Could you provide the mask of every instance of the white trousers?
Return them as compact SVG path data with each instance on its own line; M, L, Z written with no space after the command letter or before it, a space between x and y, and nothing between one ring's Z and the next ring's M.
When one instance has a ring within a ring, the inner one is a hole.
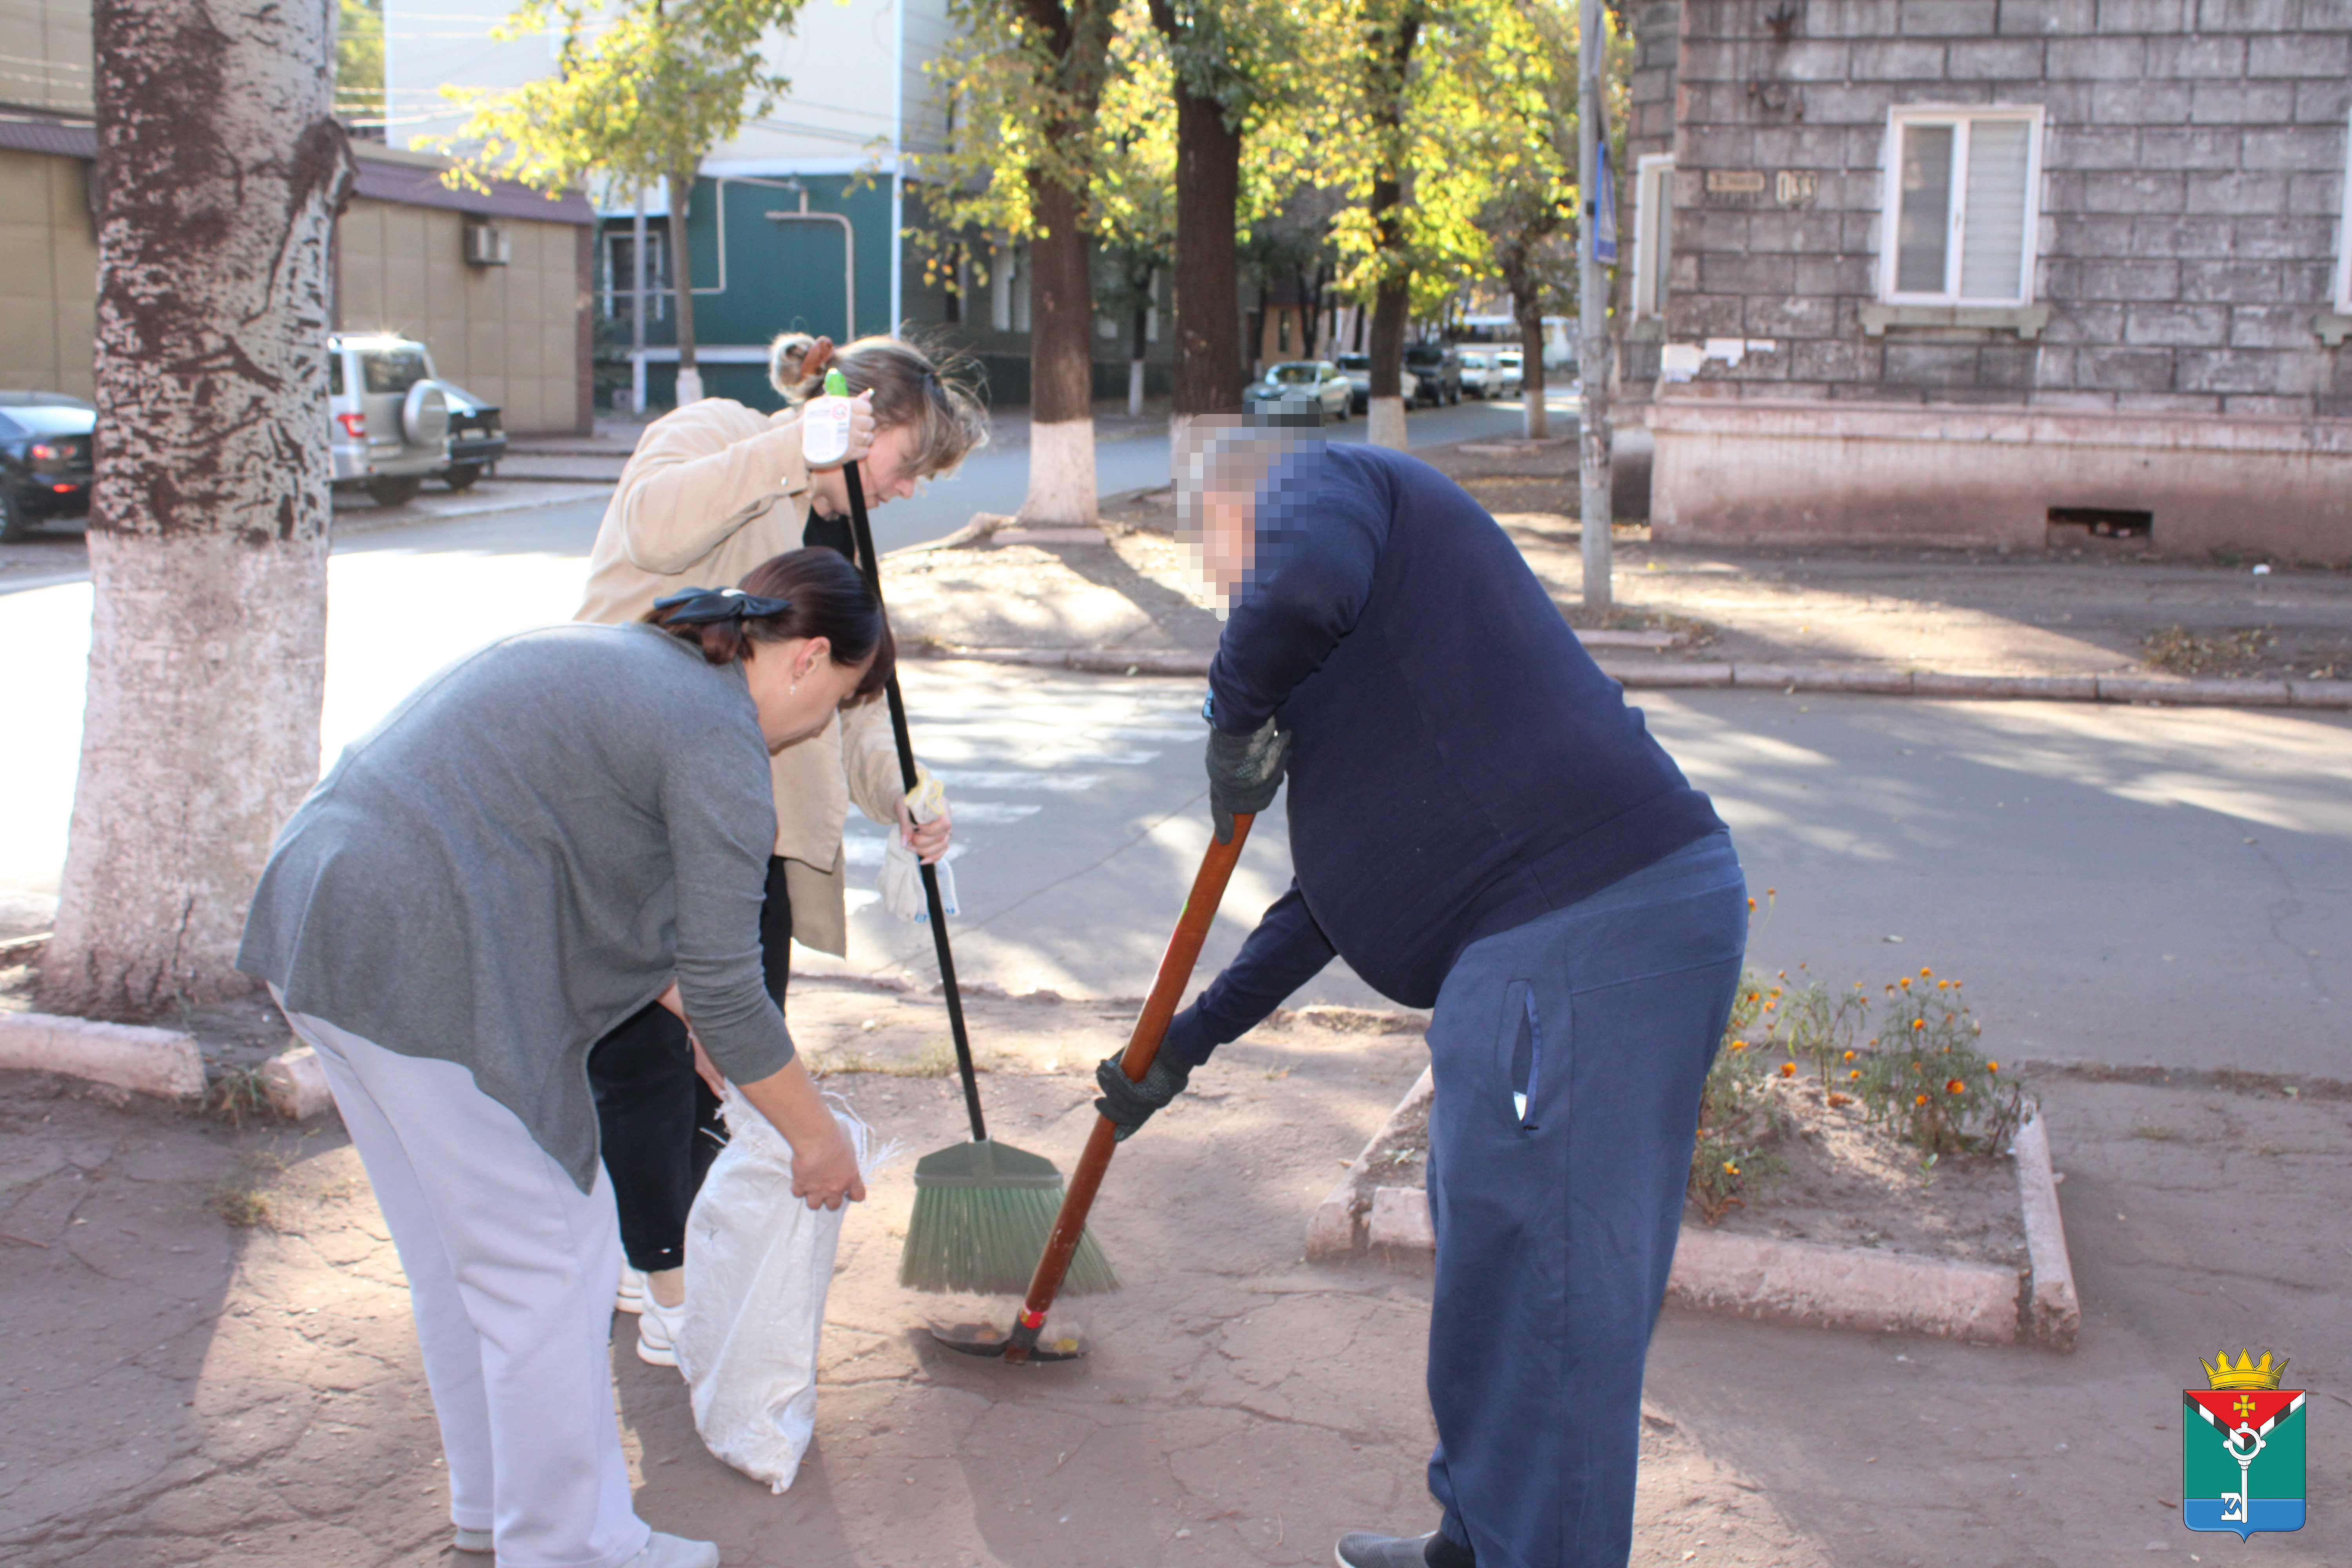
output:
M415 1328L446 1458L454 1523L493 1531L499 1568L616 1568L646 1549L651 1532L634 1512L608 1362L613 1290L621 1260L613 1196L601 1165L593 1190L583 1194L511 1111L482 1093L461 1065L399 1055L317 1017L289 1011L291 1027L319 1055L347 1129L362 1161L410 1286Z

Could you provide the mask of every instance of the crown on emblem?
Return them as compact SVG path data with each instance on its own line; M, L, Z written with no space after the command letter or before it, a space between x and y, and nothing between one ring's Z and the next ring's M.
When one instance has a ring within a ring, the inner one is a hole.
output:
M2287 1362L2283 1360L2273 1364L2271 1352L2265 1351L2257 1363L2249 1350L2242 1350L2234 1366L2225 1350L2214 1363L2200 1362L2209 1377L2209 1385L2211 1390L2280 1389Z

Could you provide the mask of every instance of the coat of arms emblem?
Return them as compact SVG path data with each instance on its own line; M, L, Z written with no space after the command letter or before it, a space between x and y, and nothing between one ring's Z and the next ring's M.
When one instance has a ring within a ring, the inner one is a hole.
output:
M2184 1525L2193 1531L2237 1532L2243 1539L2258 1531L2291 1531L2302 1529L2305 1517L2305 1391L2281 1388L2286 1362L2274 1362L2267 1350L2257 1362L2243 1349L2234 1365L2225 1351L2215 1363L2204 1363L2210 1388L2184 1391L2182 1513Z

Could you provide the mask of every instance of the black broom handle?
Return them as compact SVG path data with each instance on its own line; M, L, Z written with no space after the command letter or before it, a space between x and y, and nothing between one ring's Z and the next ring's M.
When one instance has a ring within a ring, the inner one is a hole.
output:
M919 862L970 1122L975 1142L987 1140L974 1064L962 1010L936 866ZM883 604L877 557L873 542L858 463L851 460L844 468L859 564L878 608ZM912 791L919 782L901 691L894 668L886 684L886 694L905 789Z

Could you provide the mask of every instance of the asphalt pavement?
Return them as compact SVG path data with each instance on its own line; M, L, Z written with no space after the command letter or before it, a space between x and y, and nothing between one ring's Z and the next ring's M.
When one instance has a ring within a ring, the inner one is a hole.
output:
M1652 726L1731 822L1760 905L1753 951L1760 964L1871 985L1923 965L1964 980L1993 1045L2025 1058L2259 1069L2352 1079L2341 1001L2352 995L2352 721L2331 714L1713 691L1643 694ZM960 967L968 980L1078 995L1140 994L1205 840L1195 683L910 660L904 674L919 752L947 773L959 817ZM526 509L350 532L333 557L324 751L330 758L433 669L499 634L569 616L603 503L602 492ZM70 581L0 595L0 661L19 673L7 706L13 764L0 779L0 891L53 892L62 862L78 743L89 585ZM847 963L803 953L807 967L931 976L929 934L883 916L868 890L880 830L852 821L853 940ZM1288 881L1279 811L1255 833L1203 962L1208 974ZM992 506L979 465L919 499L877 510L904 534L930 537ZM1415 416L1415 438L1460 439L1463 423L1508 424L1507 405L1469 405ZM1366 1005L1379 998L1337 966L1300 998ZM1107 443L1155 459L1166 472L1160 442Z

